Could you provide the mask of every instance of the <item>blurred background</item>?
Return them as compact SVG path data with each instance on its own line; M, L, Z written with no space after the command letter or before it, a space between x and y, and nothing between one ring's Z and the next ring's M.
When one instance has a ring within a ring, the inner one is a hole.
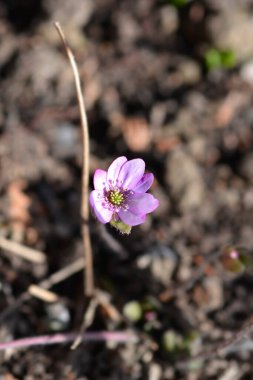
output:
M249 323L253 311L252 294L253 279L250 264L253 245L253 108L253 0L73 0L0 0L0 7L0 239L7 239L44 252L46 259L43 263L35 263L12 254L2 247L0 254L0 340L4 341L28 336L78 330L83 316L83 279L81 271L51 289L59 296L57 302L50 303L31 297L26 301L21 299L30 284L38 283L83 255L80 225L81 131L72 73L53 23L59 21L74 52L81 76L89 122L91 142L91 178L96 168L106 169L117 156L126 155L129 159L139 157L145 159L147 171L153 172L156 179L151 191L160 201L160 207L149 217L144 225L134 228L130 236L121 236L109 226L101 226L91 217L91 230L93 246L96 286L108 296L112 305L118 310L119 318L114 318L106 308L98 307L90 330L130 330L140 335L139 342L116 345L109 343L85 343L73 352L66 345L0 352L0 378L4 380L31 379L108 380L212 379L231 380L252 379L252 343L249 336L244 345L238 345L228 352L202 360L187 362L189 358L228 339L245 324ZM229 255L236 250L238 257L234 262Z

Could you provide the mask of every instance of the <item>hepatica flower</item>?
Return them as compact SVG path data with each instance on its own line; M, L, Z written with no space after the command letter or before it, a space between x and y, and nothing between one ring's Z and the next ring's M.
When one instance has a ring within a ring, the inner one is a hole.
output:
M153 183L154 177L152 173L148 173L144 174L145 168L145 162L141 159L128 160L124 156L118 158L112 162L107 171L99 169L95 171L94 178L94 189L90 195L90 203L96 217L102 224L110 223L122 232L129 233L132 227L141 224L145 221L147 214L155 210L159 206L159 201L150 194L146 193Z

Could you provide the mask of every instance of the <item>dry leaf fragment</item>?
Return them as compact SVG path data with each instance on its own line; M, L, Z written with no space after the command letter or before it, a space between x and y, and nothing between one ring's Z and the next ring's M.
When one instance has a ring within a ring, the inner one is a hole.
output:
M27 183L23 180L17 180L10 183L7 190L9 202L9 215L11 222L13 230L13 234L17 237L21 238L24 234L24 231L27 225L30 221L30 216L29 209L31 202L30 198L26 195L24 191Z
M122 124L122 128L123 136L128 147L132 151L137 152L146 151L149 147L151 142L152 136L151 130L147 122L144 118L140 117L135 117L131 118L124 118Z

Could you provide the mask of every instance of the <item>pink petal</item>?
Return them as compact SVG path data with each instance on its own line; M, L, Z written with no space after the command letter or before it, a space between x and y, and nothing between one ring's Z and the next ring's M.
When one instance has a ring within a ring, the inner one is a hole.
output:
M131 212L128 210L120 210L118 214L121 220L126 224L130 226L135 226L144 223L146 218L146 215L136 215Z
M159 201L154 197L150 194L145 193L143 194L136 194L132 196L132 197L128 199L127 203L129 207L129 211L137 215L141 215L149 213L155 210L159 205Z
M122 167L119 173L118 180L122 183L123 187L127 189L131 189L135 187L136 184L140 181L144 174L145 168L145 162L141 159L132 159L134 160L127 161Z
M111 220L113 213L112 211L104 207L104 205L103 192L95 190L91 192L90 197L90 203L95 215L100 222L104 224L109 222Z
M105 186L106 182L106 180L107 172L103 170L99 169L97 169L94 174L94 178L93 180L94 184L94 188L97 190L103 190Z
M132 190L137 193L145 193L151 186L154 180L154 175L151 173L146 173Z
M127 162L127 158L123 156L121 156L114 160L110 166L109 167L107 174L107 181L116 181L118 178L118 176L122 166Z

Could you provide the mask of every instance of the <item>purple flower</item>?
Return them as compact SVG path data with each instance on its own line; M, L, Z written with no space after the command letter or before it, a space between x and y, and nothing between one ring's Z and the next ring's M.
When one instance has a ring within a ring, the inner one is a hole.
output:
M90 204L98 220L104 224L110 222L122 222L128 226L133 226L141 224L145 221L147 213L154 211L159 206L159 201L150 194L145 193L153 183L154 177L152 173L148 173L144 174L145 168L145 162L141 159L128 160L124 156L118 158L112 162L107 172L99 169L95 171L94 178L94 189L90 195Z

